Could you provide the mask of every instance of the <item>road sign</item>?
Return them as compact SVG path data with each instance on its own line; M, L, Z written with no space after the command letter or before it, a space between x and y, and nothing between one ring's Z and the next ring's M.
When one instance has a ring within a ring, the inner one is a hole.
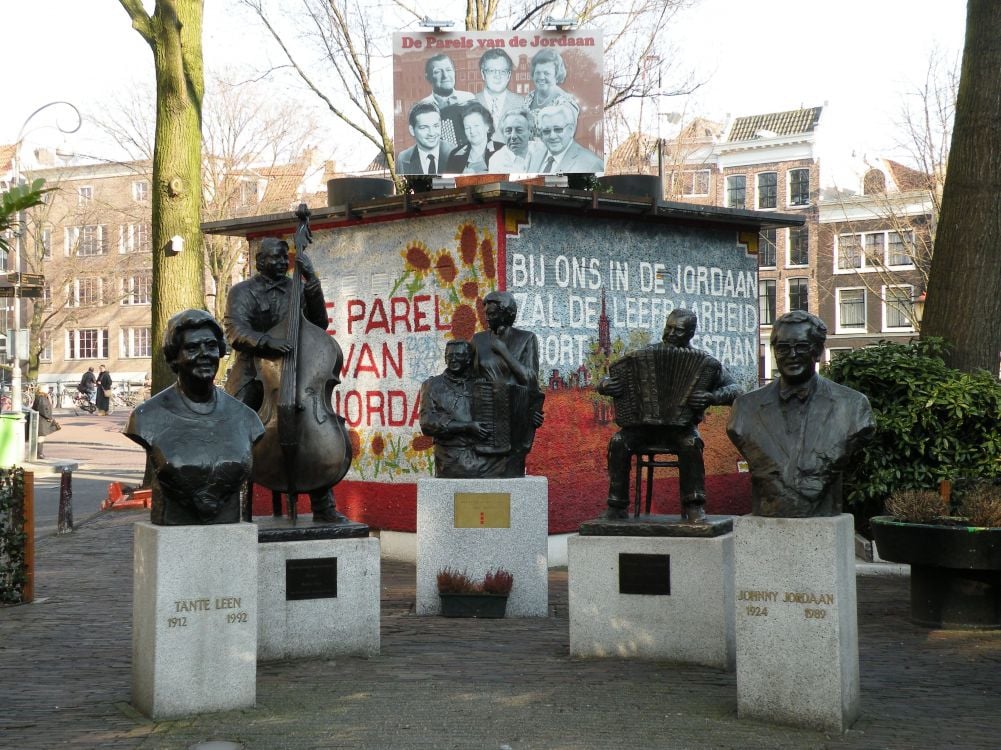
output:
M19 296L22 298L41 298L43 295L43 289L41 286L35 287L21 286Z
M19 284L27 286L42 286L44 283L44 275L38 274L13 272L5 275L5 282L15 285Z
M12 286L0 286L0 298L13 298L15 295L15 288Z

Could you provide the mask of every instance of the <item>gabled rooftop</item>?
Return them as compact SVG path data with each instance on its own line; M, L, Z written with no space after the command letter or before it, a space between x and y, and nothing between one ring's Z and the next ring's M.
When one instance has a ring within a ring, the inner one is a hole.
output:
M762 114L735 118L724 142L732 143L756 140L762 138L770 138L797 135L813 132L819 123L822 107L813 107L782 112Z

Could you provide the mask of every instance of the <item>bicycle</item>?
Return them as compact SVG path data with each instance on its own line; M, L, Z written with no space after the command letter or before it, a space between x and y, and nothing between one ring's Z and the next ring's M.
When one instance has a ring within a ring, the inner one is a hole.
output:
M94 414L97 408L95 404L91 402L86 394L79 391L74 391L72 398L73 402L75 408L83 412L90 414Z

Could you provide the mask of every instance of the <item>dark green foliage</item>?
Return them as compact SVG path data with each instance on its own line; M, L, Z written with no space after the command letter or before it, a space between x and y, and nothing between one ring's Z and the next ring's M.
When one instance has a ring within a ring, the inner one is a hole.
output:
M27 561L25 557L25 544L27 539L24 526L24 473L22 468L0 469L0 605L21 603L23 596L23 589L27 579Z
M935 489L943 479L974 478L990 479L1001 475L1001 383L988 372L966 373L947 367L942 356L946 348L942 339L932 338L901 344L886 342L837 355L823 373L830 379L864 393L868 397L876 419L876 434L844 475L845 504L862 522L882 512L885 500L897 489Z

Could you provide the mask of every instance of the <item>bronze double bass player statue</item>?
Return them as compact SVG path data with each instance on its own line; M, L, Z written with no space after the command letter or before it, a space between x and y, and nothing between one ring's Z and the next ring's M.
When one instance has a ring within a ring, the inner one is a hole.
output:
M279 493L287 493L289 518L296 520L296 497L301 491L309 494L314 522L345 523L350 520L336 510L332 488L347 473L353 456L343 418L332 409L331 393L338 383L344 355L335 339L326 333L327 313L322 288L305 250L312 239L307 206L301 203L296 212L299 223L295 236L296 257L293 275L288 278L288 242L272 237L262 239L256 258L257 275L231 288L225 320L226 336L238 354L225 390L258 412L266 432L254 447L252 481Z

